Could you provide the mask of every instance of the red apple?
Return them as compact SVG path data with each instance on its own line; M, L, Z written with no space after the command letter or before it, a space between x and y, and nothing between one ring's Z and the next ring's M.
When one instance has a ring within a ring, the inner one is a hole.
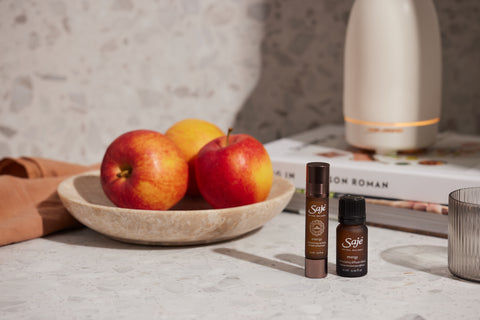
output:
M195 161L197 185L203 197L214 208L225 208L250 204L265 200L270 192L273 180L273 171L270 158L263 144L248 134L239 134L231 135L231 129L227 136L219 137L206 144L199 152Z
M112 142L107 149L101 164L100 174L102 188L109 199L118 207L136 209L167 210L180 201L186 192L188 181L188 165L183 155L174 142L159 132L147 130L134 130L121 135Z

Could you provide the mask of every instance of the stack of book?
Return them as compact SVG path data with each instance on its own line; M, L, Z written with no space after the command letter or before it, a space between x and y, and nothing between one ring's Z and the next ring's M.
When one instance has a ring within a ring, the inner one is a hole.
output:
M336 203L335 199L344 194L363 195L366 199L370 214L370 224L417 232L445 237L447 233L448 194L459 188L480 186L480 137L447 132L440 133L435 144L426 150L388 154L379 154L353 147L346 142L344 135L344 127L340 125L329 125L265 144L271 158L275 174L292 181L298 190L286 209L295 212L304 213L304 198L306 163L317 161L330 163L330 188L333 207Z

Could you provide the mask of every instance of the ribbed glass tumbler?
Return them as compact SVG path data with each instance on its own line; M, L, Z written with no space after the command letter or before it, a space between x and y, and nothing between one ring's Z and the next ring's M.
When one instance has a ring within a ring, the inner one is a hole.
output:
M449 196L448 213L448 266L451 273L461 278L480 282L480 187L469 188L461 189L451 192Z

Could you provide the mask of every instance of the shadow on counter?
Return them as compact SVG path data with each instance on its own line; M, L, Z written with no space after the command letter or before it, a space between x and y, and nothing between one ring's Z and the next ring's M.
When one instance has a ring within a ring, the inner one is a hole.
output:
M419 271L446 278L457 280L463 280L456 277L451 274L448 269L448 248L443 246L421 245L408 245L406 246L393 247L380 253L381 258L390 263L413 269Z
M259 256L253 254L238 250L229 248L217 248L212 251L241 260L249 262L281 271L304 277L305 276L304 263L304 257L292 254L279 254L275 256L277 258L286 262L283 262ZM329 262L328 267L329 271L327 272L330 274L336 275L335 268L335 264Z
M256 229L232 239L225 240L212 243L190 245L166 246L159 245L139 244L127 242L123 242L109 237L91 229L85 226L80 228L60 231L44 237L46 239L53 241L72 245L90 247L126 250L147 250L151 251L156 250L172 250L181 249L185 250L214 245L215 244L227 243L237 241L250 236L258 232L262 227Z

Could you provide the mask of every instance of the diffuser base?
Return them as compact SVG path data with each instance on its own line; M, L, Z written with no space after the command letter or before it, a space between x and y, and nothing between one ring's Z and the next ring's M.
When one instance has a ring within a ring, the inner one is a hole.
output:
M346 122L345 127L346 140L350 144L359 148L373 150L378 153L382 154L417 149L422 149L432 145L435 141L438 130L438 123L425 126L412 126L408 127L388 126L373 126Z

